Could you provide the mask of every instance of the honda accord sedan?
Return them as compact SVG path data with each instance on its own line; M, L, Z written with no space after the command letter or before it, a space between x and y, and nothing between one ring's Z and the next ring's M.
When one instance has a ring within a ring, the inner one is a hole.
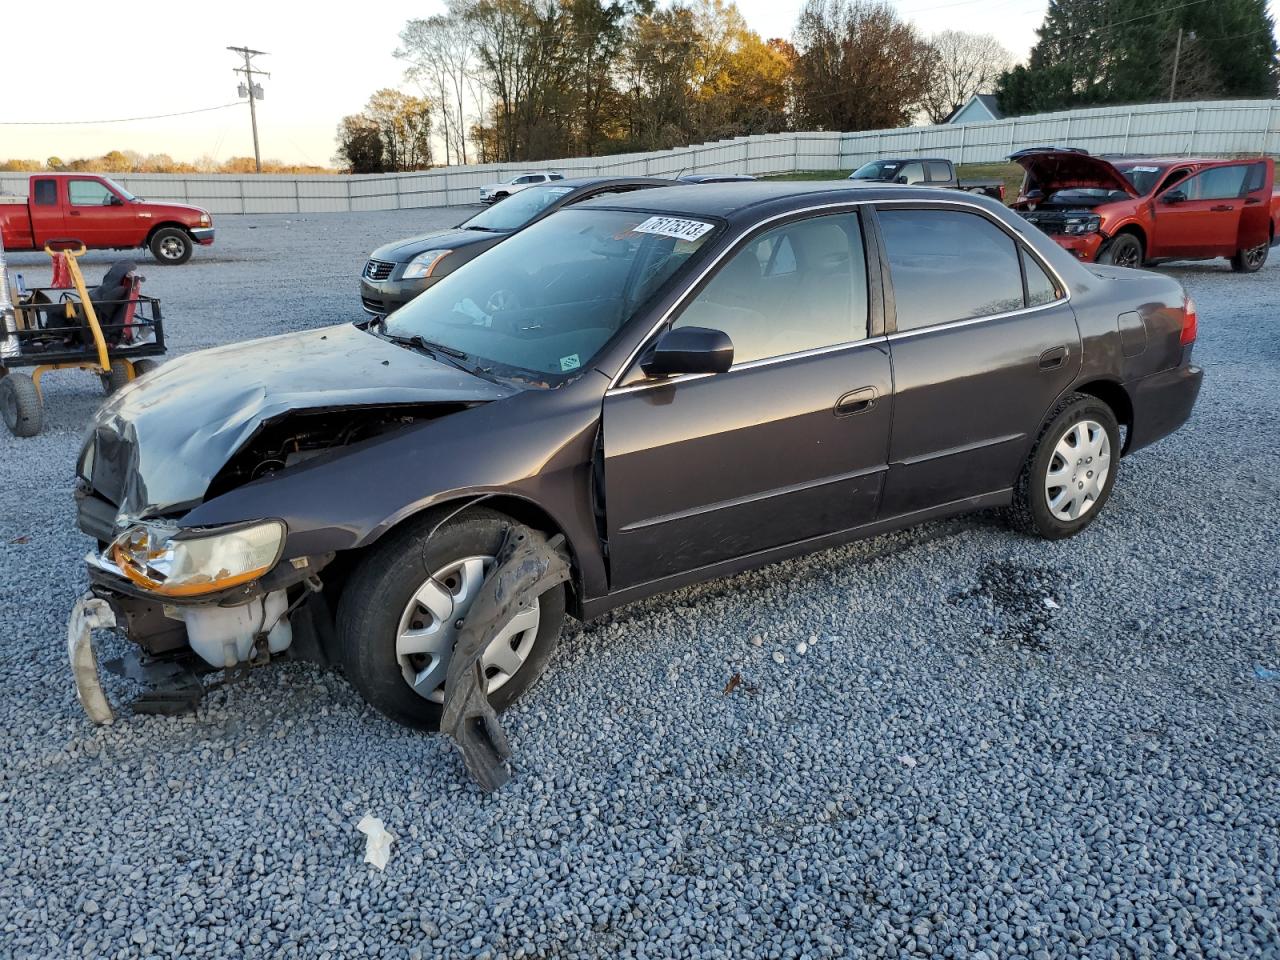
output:
M650 190L592 200L551 215L456 270L386 320L328 327L186 355L135 381L101 408L79 460L78 523L96 544L86 558L91 592L78 602L71 637L79 694L93 716L99 694L88 626L114 623L153 657L196 657L215 668L264 663L288 651L338 664L371 705L399 722L429 728L439 723L452 647L506 537L519 529L567 559L571 577L506 610L480 663L491 704L502 709L531 687L551 659L566 614L589 619L630 600L966 510L1003 507L1015 529L1052 541L1081 533L1103 513L1125 456L1164 437L1189 419L1203 373L1192 362L1197 312L1173 278L1081 262L994 200L921 188L741 183Z
M452 230L437 231L388 243L374 250L361 273L360 286L361 304L366 313L379 316L392 312L459 267L534 222L558 210L595 197L671 185L671 180L641 177L589 177L570 179L559 178L553 183L529 187L468 219Z

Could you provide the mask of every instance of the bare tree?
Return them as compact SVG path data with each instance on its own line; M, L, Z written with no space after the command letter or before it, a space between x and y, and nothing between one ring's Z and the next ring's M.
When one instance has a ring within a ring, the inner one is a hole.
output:
M929 42L935 53L932 77L920 104L932 123L940 123L977 93L993 92L1002 74L1011 68L1014 58L993 35L949 30L936 33Z
M468 124L466 107L469 79L472 75L475 62L474 30L462 4L451 4L448 14L408 21L400 34L401 46L394 55L410 64L405 75L420 86L434 104L440 117L440 129L444 142L445 160L466 164Z

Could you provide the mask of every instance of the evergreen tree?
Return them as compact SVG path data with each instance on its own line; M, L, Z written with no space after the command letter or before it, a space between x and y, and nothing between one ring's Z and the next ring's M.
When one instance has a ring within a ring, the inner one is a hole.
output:
M1167 0L1051 0L1027 66L1017 66L1003 75L998 87L1002 110L1013 115L1092 105L1151 102L1169 97L1180 30L1182 34L1175 99L1275 96L1277 89L1277 50L1272 21L1263 0L1202 0L1192 3L1171 3Z

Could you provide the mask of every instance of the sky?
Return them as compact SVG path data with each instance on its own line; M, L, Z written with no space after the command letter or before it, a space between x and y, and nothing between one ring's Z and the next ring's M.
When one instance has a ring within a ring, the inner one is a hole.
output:
M0 159L97 156L114 149L169 154L179 160L253 155L247 100L237 102L237 56L224 48L234 45L268 51L254 65L270 72L258 110L262 158L329 166L333 158L335 128L340 117L358 111L376 88L403 85L403 65L393 57L403 20L443 12L444 0L419 0L412 4L364 8L320 0L305 5L268 0L219 0L214 5L131 0L105 7L99 0L61 0L53 7L29 3L0 5L0 36L4 36L4 85L0 90ZM900 13L927 34L948 28L992 33L1021 60L1029 52L1048 0L890 0ZM749 25L764 37L789 37L803 0L736 0ZM236 105L193 115L122 123L66 124L181 112L226 104ZM60 24L55 55L44 41L53 10ZM104 17L126 21L111 31L111 51L103 51ZM14 121L57 121L60 125L14 125Z

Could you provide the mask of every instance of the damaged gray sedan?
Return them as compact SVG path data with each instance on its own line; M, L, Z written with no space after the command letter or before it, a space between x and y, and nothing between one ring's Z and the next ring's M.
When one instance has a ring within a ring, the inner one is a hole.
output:
M980 508L1008 507L1016 526L1052 540L1078 533L1099 515L1115 482L1120 456L1169 434L1190 416L1202 374L1191 362L1197 315L1176 281L1163 276L1081 264L1015 215L981 197L942 198L928 189L749 183L655 190L592 201L555 213L451 274L390 317L213 349L177 359L120 391L99 411L78 463L78 525L97 542L86 561L91 590L75 607L69 639L81 701L97 720L111 716L97 683L90 627L116 625L155 663L238 669L288 653L338 665L373 706L399 722L434 729L441 721L450 660L477 596L504 621L486 624L479 670L491 704L501 710L531 686L552 656L566 612L585 619L644 596L934 518ZM516 530L565 560L569 577L513 604L493 568Z

